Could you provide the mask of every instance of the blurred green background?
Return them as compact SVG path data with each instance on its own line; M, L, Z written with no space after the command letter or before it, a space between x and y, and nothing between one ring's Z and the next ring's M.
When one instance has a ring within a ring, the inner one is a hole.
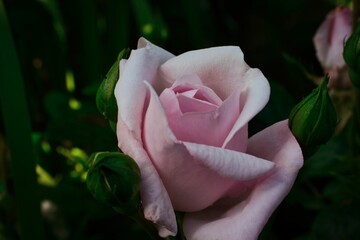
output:
M316 58L312 40L313 35L327 13L337 5L349 1L321 0L272 0L237 1L215 0L182 1L146 0L4 0L4 4L16 50L25 88L31 127L31 136L36 162L36 172L40 190L42 223L45 230L45 239L87 239L91 240L132 239L147 239L145 233L127 217L119 215L109 207L98 203L90 194L85 185L88 156L95 151L117 151L116 136L95 106L95 96L102 79L115 60L119 51L126 47L136 48L137 39L141 36L177 55L188 50L214 46L229 45L239 45L244 53L246 61L250 66L260 68L271 83L272 93L269 105L250 123L250 134L254 133L275 122L287 118L292 107L316 87L305 75L302 68L315 75L322 75L322 70ZM273 240L288 239L306 240L319 239L360 239L360 195L359 160L348 156L348 136L345 132L336 135L313 156L305 161L294 188L269 221L260 238ZM1 112L0 120L0 239L20 239L18 210L14 196L14 176L9 163L10 157L3 119L6 112ZM0 63L7 68L7 61Z

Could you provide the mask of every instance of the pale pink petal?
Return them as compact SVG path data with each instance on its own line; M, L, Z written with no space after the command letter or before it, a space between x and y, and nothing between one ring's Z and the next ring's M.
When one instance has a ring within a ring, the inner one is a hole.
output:
M332 36L330 36L331 41L330 46L328 53L326 65L328 67L340 67L345 66L345 62L343 58L343 51L346 40L350 37L352 30L352 13L350 9L345 7L340 7L336 9L336 15L334 24L332 32L331 31Z
M214 90L215 93L223 100L230 96L234 89L238 88L242 89L247 85L243 78L250 67L245 63L242 52L239 47L231 46L227 46L225 47L217 47L191 51L182 54L169 60L160 67L160 72L163 78L171 83L173 83L183 75L186 74L195 74L200 78L204 85Z
M269 100L270 92L270 88L269 84L267 80L259 69L254 69L250 68L243 77L243 81L246 83L241 93L240 102L240 112L239 117L224 142L223 147L229 149L238 150L238 146L239 142L244 141L245 137L247 138L247 124L256 114L260 112Z
M192 98L186 97L186 95L182 94L177 96L177 99L179 103L180 108L182 113L195 113L208 112L213 111L218 109L218 106L215 105L204 101Z
M298 172L303 163L303 159L300 147L288 128L287 121L282 121L262 131L251 138L250 140L248 153L262 158L272 160L276 165L273 173L266 178L252 183L255 187L245 199L239 199L237 203L231 206L224 204L215 204L210 208L194 213L189 213L185 214L184 223L184 232L188 240L201 240L205 239L210 240L220 239L235 240L242 239L251 240L255 240L258 236L269 218L273 212L290 190ZM244 187L241 183L237 186L239 193L243 192L243 187L247 188L247 183Z
M171 89L167 88L161 93L160 97L161 103L166 112L167 115L174 115L179 116L183 113L182 112L180 108L178 100L176 95Z
M216 147L209 146L207 145L183 142L190 154L194 159L223 177L228 178L245 181L253 179L261 176L273 169L275 165L274 163L251 155L239 152Z
M183 142L177 140L169 127L164 110L156 93L147 83L151 95L148 110L145 115L144 126L144 147L149 154L167 190L174 208L180 211L197 211L206 208L215 202L221 196L234 184L234 180L222 177L214 171L211 170L200 161L193 158L190 154ZM223 160L226 161L225 154Z
M197 89L196 93L191 97L194 97L200 100L206 101L215 105L220 106L223 102L219 97L211 88L204 86L201 80L197 75L193 74L185 74L175 81L171 88L174 92L182 92L187 90L188 89Z
M119 111L118 115L134 135L134 137L140 141L142 118L145 106L146 88L143 83L144 80L148 81L150 84L154 84L157 77L157 70L160 65L169 59L173 57L173 55L166 51L152 44L143 38L139 38L139 49L135 50L132 50L129 58L125 63L120 61L120 67L125 67L127 71L121 71L121 75L119 80L116 85L115 94ZM118 137L122 137L122 135L118 133Z
M158 224L159 232L161 234L169 233L176 234L177 230L176 220L169 197L160 179L147 154L143 148L143 143L141 137L141 130L143 114L147 107L145 101L147 90L143 83L144 80L154 83L157 76L157 68L164 62L173 56L173 55L143 39L139 39L139 49L132 51L128 60L120 62L120 78L116 85L115 92L117 103L119 109L117 127L117 133L119 148L135 160L141 170L141 187L140 191L144 210L144 214L146 218Z
M144 210L144 214L145 218L155 223L159 231L159 235L165 237L170 235L175 236L177 232L176 218L167 192L157 172L143 147L141 142L134 138L132 133L121 119L118 119L117 130L121 134L121 138L119 138L119 144L123 152L132 157L136 162L140 169L141 173L140 191L142 203Z
M195 89L191 89L193 90L187 90L182 92L181 95L186 97L189 98L193 98L197 92L199 90Z
M238 152L192 143L178 141L169 127L165 114L158 97L153 89L148 85L151 94L148 111L145 116L144 129L144 138L145 148L149 154L167 190L175 209L181 211L197 211L209 206L233 186L236 179L248 180L261 175L272 169L273 164L267 161L260 159Z
M313 39L318 59L323 67L327 70L329 69L345 67L345 63L342 55L345 41L351 35L352 29L352 19L351 21L352 14L350 9L346 7L338 7L329 13L326 18L317 30Z
M126 66L127 59L121 59L119 62L119 78L120 78L125 70L125 66Z
M173 91L169 90L165 90L160 97L162 104L165 110L170 127L178 140L185 141L207 145L221 147L225 139L232 128L240 113L240 89L227 98L219 108L214 108L214 106L206 106L203 102L201 106L198 106L199 102L195 99L184 99L177 97ZM238 142L236 143L237 149L235 150L245 151L247 144L247 134L243 134L243 138L237 138ZM198 105L197 112L193 112L189 111L184 114L184 110L194 110Z

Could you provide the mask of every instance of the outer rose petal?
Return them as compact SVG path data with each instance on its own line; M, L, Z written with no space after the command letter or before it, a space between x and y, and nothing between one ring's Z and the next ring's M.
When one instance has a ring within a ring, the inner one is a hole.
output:
M244 141L244 135L247 139L247 124L255 115L261 111L268 101L270 96L270 88L269 84L267 80L259 69L254 69L250 68L243 77L242 81L246 83L244 88L241 94L240 103L240 113L239 117L224 142L223 147L230 149L237 150L237 146L239 141Z
M145 116L143 137L146 151L148 152L168 192L175 209L188 212L201 210L211 205L231 187L235 183L235 179L247 180L261 175L270 170L274 166L270 162L247 155L242 153L204 145L178 141L169 127L166 116L156 92L147 83L151 95L148 110ZM248 172L244 171L247 167L250 167Z
M175 236L177 232L177 227L176 218L167 192L161 180L148 155L143 148L142 144L133 137L132 134L122 120L119 118L117 125L117 131L121 132L121 136L125 138L123 141L127 143L121 144L122 151L131 156L137 163L141 171L141 184L140 186L141 198L144 209L144 214L145 218L157 224L160 236L165 237L170 235Z
M273 212L290 190L298 172L303 163L303 159L300 147L288 128L287 121L282 121L262 131L251 138L249 144L249 154L268 159L273 161L276 165L276 169L271 175L255 184L255 187L246 200L239 199L239 202L231 206L217 205L196 213L189 213L185 214L184 223L184 232L188 240L201 240L205 239L210 240L220 239L235 240L255 240ZM241 182L238 186L239 192L243 192Z
M175 57L163 64L160 69L160 73L166 81L168 81L172 84L184 74L196 74L202 81L204 85L212 89L223 100L227 98L232 92L236 88L240 87L241 89L246 87L246 82L243 81L243 76L247 73L249 66L245 63L242 52L239 47L231 46L225 47L217 47L191 51L187 52Z
M144 214L146 218L158 224L159 234L162 236L175 235L177 231L176 219L172 207L171 203L163 184L144 149L141 137L142 121L143 113L145 109L146 88L142 82L146 80L153 84L157 77L157 70L160 65L173 56L173 55L162 49L141 38L139 41L137 50L133 50L128 60L120 62L120 78L115 89L115 94L119 110L117 126L117 134L119 147L125 153L132 157L137 163L141 171L141 196L144 209ZM121 70L125 67L126 71Z
M128 127L134 134L134 137L139 140L141 135L141 124L143 113L145 106L146 88L142 82L145 80L154 85L157 78L157 71L159 66L173 56L172 54L152 44L143 38L140 38L138 44L138 50L132 50L129 59L125 62L121 62L120 66L126 68L126 72L120 69L121 75L115 89L115 94L119 111L119 117ZM121 134L118 134L118 137L122 138Z
M184 144L192 157L197 161L201 162L205 166L214 171L221 176L238 180L251 180L260 177L269 171L273 169L274 165L272 162L246 154L235 151L228 150L221 148L213 147L205 145L185 142Z
M341 68L345 66L345 63L342 55L345 41L351 35L352 29L352 22L351 18L352 14L350 9L345 7L338 7L329 13L324 21L317 30L315 35L313 39L316 50L317 57L325 70Z

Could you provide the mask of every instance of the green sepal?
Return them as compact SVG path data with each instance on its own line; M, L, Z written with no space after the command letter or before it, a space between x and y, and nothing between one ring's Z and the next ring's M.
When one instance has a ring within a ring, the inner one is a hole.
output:
M96 99L96 103L97 107L101 114L102 114L108 119L114 122L118 121L117 120L117 115L118 111L116 99L114 93L115 87L117 82L119 78L119 64L120 60L124 58L128 58L130 51L131 50L127 48L122 50L119 54L117 59L108 72L102 82L97 92Z
M100 202L113 207L116 211L130 215L138 212L141 204L139 189L140 189L140 172L139 168L133 159L126 155L119 152L98 152L92 154L89 159L89 170L87 175L86 184L92 195Z
M348 66L350 79L356 88L360 88L360 25L358 25L354 32L352 34L346 42L343 53L343 56L345 61Z
M293 108L289 116L289 127L302 148L304 153L313 153L319 145L326 143L333 135L337 122L337 117L336 112L328 93L327 86L329 78L325 77L321 85L319 86L311 93Z

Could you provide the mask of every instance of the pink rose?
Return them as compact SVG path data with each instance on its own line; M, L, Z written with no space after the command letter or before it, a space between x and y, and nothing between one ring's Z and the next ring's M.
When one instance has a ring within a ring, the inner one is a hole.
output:
M350 9L346 7L338 7L329 13L324 21L317 30L313 39L316 51L317 57L321 64L325 73L329 74L330 77L329 88L349 88L351 84L348 74L346 64L343 57L343 53L344 45L347 39L351 35L352 29L352 13Z
M243 54L239 47L232 46L211 48L187 52L177 57L141 38L138 43L138 49L132 51L129 59L120 61L120 77L115 90L119 110L117 128L119 147L136 161L141 171L141 195L145 218L155 223L162 237L177 234L177 228L174 210L185 212L183 228L187 239L227 239L256 239L269 217L289 191L303 162L301 149L288 128L287 121L279 122L248 139L247 123L266 105L270 93L269 84L260 70L251 68L244 62Z

